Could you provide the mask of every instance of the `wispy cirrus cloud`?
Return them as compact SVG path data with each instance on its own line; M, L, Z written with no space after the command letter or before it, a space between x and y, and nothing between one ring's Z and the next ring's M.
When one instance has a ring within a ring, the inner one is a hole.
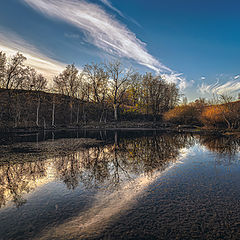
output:
M146 50L146 45L137 38L135 34L126 27L111 16L98 5L84 1L70 0L22 0L36 10L49 17L56 18L69 23L80 29L84 33L86 40L106 52L119 57L123 57L131 59L135 61L139 64L147 67L157 72L173 72L169 68L160 62ZM108 4L108 1L103 1L107 4Z
M239 91L240 91L240 82L237 80L231 80L223 84L220 84L218 80L215 84L209 84L203 83L200 85L198 89L201 94L219 94L217 95L226 94L233 94ZM235 77L234 79L236 79Z
M63 64L43 55L41 52L32 45L28 43L20 37L17 35L4 29L0 29L0 51L3 51L7 56L11 56L17 53L18 52L22 53L27 59L25 63L29 66L34 68L39 72L49 79L58 74L64 69L64 64Z
M192 82L187 82L185 77L181 76L184 74L180 73L172 73L170 74L162 74L161 76L166 82L170 83L174 83L178 86L181 91L185 90L188 86L192 85Z
M100 0L100 2L101 2L109 8L115 12L123 18L124 18L131 21L132 22L139 27L141 27L141 25L135 20L133 18L127 17L122 13L119 9L115 8L109 0Z
M125 17L121 11L114 7L110 1L108 0L100 0L102 3L117 13L122 17L125 18Z

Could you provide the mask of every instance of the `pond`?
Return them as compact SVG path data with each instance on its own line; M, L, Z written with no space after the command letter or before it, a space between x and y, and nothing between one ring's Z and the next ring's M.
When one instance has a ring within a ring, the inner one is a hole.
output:
M155 239L240 239L240 139L232 137L221 137L202 135L176 134L168 134L155 131L102 131L77 131L39 134L35 135L9 136L2 137L1 145L2 153L0 157L0 239ZM59 141L68 145L73 145L77 139L86 137L101 140L95 144L78 148L47 152L41 146L48 146Z

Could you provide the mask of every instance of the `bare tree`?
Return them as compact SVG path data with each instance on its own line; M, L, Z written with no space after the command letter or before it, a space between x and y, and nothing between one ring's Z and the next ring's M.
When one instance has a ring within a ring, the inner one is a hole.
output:
M130 85L131 76L134 72L130 69L127 70L123 69L122 64L118 61L114 61L116 62L110 62L107 64L105 64L105 67L110 79L109 80L109 84L110 88L109 93L109 97L113 106L114 110L114 120L117 121L118 119L118 109L122 102L124 95L129 87Z
M22 54L18 53L10 58L8 60L3 52L0 52L0 86L8 90L11 89L24 89L24 84L26 79L27 67L23 64L26 59ZM8 100L7 107L8 117L9 119L13 117L15 120L15 126L17 126L20 118L20 114L21 110L20 102L19 93L15 91L8 91Z
M87 119L87 112L85 109L85 103L89 103L90 99L90 91L91 87L89 82L84 73L81 73L79 77L79 86L77 94L77 125L79 122L80 108L80 104L82 104L82 108L83 122L86 123Z
M43 91L46 90L47 86L47 80L42 74L38 74L35 69L31 68L28 67L28 69L25 83L25 87L27 90L36 91L37 99L36 119L36 125L39 126L39 114L41 102L41 92L39 91Z
M68 96L70 97L70 104L69 102L70 108L70 124L74 123L73 122L73 109L74 99L77 95L80 84L80 79L78 74L78 70L73 63L72 65L68 65L64 71L60 74L54 78L54 83L55 87L57 90L57 92Z
M101 106L100 112L101 110L100 117L100 121L101 123L104 114L106 102L107 93L108 89L108 83L109 79L107 73L101 65L92 63L94 64L89 65L85 65L84 69L84 73L90 85L90 97L93 102Z
M132 110L135 111L142 111L143 104L142 99L143 101L142 90L142 81L143 77L139 73L135 73L131 75L130 87L128 88L127 95L127 104L132 107Z
M218 107L220 108L221 112L223 118L227 124L228 129L232 129L236 127L238 125L239 121L239 113L237 108L233 101L234 99L233 97L226 94L221 94L219 97L220 106L219 104Z
M26 79L27 68L25 67L24 62L27 59L22 54L18 53L15 55L7 62L6 67L5 74L3 82L3 87L7 89L16 89L23 88L24 84L24 80Z
M26 77L25 88L28 90L38 91L42 91L46 90L47 86L47 80L42 74L38 74L35 69L31 68L28 67L27 75Z
M153 76L152 73L146 73L143 77L143 96L145 104L145 106L147 109L147 115L150 111L153 116L155 121L158 114L159 115L165 112L174 107L179 100L179 92L175 84L173 83L168 83L164 81L161 77L162 76Z
M147 104L151 111L154 117L154 120L156 120L156 116L158 115L159 111L159 107L162 100L161 97L161 93L163 89L163 84L162 80L158 77L153 76L151 73L146 73L143 78L143 82L145 95L147 99Z

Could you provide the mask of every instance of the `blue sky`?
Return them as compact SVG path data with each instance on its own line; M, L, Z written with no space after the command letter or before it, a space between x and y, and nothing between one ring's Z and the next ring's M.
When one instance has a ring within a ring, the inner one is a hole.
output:
M193 0L147 0L42 0L6 0L1 2L0 15L0 50L6 51L10 55L17 51L23 52L28 58L28 64L36 68L43 73L50 79L57 73L63 69L66 64L74 63L81 69L86 63L107 61L115 58L120 59L127 66L131 66L136 70L142 73L149 71L160 74L168 81L176 83L184 94L191 100L200 97L209 97L213 94L232 94L236 96L240 89L240 1L208 0L197 1Z

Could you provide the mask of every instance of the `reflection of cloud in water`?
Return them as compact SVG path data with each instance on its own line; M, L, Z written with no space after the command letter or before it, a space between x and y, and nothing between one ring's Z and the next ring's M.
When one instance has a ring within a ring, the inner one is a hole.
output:
M93 204L91 208L80 214L79 216L56 227L51 228L46 231L42 232L40 239L50 239L54 238L61 239L78 238L82 239L86 238L90 235L98 234L116 217L123 212L127 211L130 208L136 203L138 196L142 198L144 192L157 178L161 177L169 171L176 164L172 164L162 172L156 172L150 177L143 174L141 175L131 182L127 182L122 185L118 190L111 193L107 192L99 192L96 196L96 200ZM177 163L181 163L179 160Z
M194 147L190 148L183 148L179 150L180 156L178 158L178 162L181 162L185 159L191 155L192 156L196 155L194 148Z

